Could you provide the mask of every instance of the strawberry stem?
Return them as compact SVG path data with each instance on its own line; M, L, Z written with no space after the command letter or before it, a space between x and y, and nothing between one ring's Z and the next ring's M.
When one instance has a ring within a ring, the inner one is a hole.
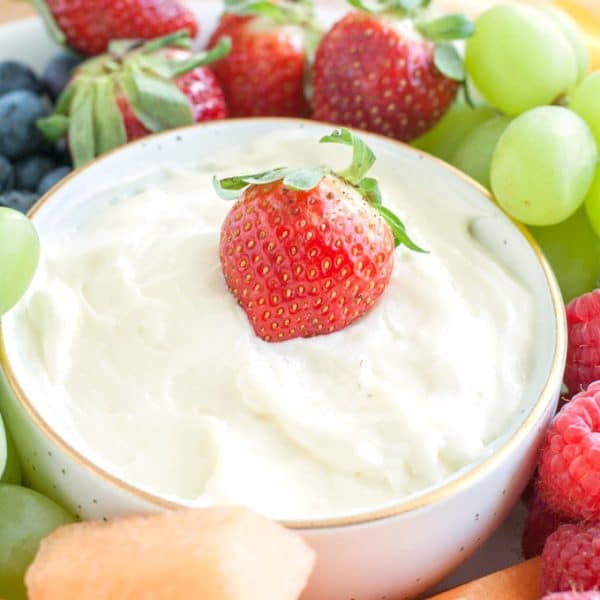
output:
M211 64L221 59L230 53L232 46L232 42L230 37L224 36L218 42L212 49L203 52L187 60L175 62L170 71L171 77L176 77L184 74L198 67Z
M353 148L352 162L349 168L337 174L345 179L353 185L357 186L375 162L375 156L370 148L363 142L361 138L355 135L345 128L335 130L329 135L322 138L319 143L334 143L348 145Z
M184 49L191 49L192 46L190 37L187 30L183 29L159 38L154 39L143 44L143 52L148 55L166 47L176 47Z

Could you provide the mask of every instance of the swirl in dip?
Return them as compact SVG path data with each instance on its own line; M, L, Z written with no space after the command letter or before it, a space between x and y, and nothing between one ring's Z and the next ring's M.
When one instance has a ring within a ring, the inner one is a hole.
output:
M454 188L434 181L418 185L398 173L390 156L377 161L372 173L380 182L386 205L401 217L416 242L430 251L425 255L398 248L391 282L373 311L344 330L330 335L271 344L259 340L225 284L218 257L220 226L231 205L215 196L211 176L256 171L282 165L347 163L348 149L320 145L304 133L275 134L186 167L169 167L147 180L131 183L130 193L103 191L112 198L72 234L44 247L42 266L26 299L14 313L36 369L37 395L60 417L64 434L82 451L119 476L156 493L198 505L243 503L274 518L307 519L345 514L377 506L432 486L484 455L524 406L525 386L531 370L535 327L531 294L470 231L478 217L494 217L464 200Z

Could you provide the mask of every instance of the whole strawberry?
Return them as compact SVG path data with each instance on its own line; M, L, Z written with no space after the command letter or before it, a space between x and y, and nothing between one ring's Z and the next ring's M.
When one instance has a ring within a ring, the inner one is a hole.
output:
M350 4L363 10L349 13L323 37L316 53L313 80L314 93L313 102L315 119L351 126L408 141L429 130L444 114L454 99L461 81L465 78L462 62L450 40L471 36L474 26L462 15L449 15L427 22L421 8L429 1L399 0L392 2L382 2L380 10L369 9L359 0L350 0Z
M375 160L374 153L356 136L343 128L323 138L321 142L342 143L354 148L351 168L337 174L324 167L287 169L281 168L259 174L215 180L216 191L224 198L240 197L225 219L221 230L220 257L226 283L246 313L257 336L266 341L273 342L331 333L344 328L369 311L384 291L392 273L395 245L403 244L416 251L422 251L409 238L401 221L381 204L381 197L376 180L365 176Z
M94 55L105 52L113 39L152 39L185 29L192 38L197 35L198 25L194 16L179 0L95 0L87 2L70 0L31 0L44 19L47 27L55 40L83 54Z
M214 47L224 35L232 39L232 52L212 66L223 88L232 117L259 116L279 116L302 117L309 114L309 105L305 92L306 76L313 51L319 36L319 31L314 18L311 0L293 3L288 1L277 4L272 2L249 2L230 0L226 3L226 11L209 42L209 48Z
M77 69L72 80L58 100L54 115L38 121L38 125L48 140L55 140L67 134L74 165L79 167L106 151L151 133L204 121L226 118L227 110L222 91L213 73L206 65L229 52L230 44L227 38L209 52L193 56L189 50L190 40L184 31L138 45L131 42L112 42L109 53L85 62Z

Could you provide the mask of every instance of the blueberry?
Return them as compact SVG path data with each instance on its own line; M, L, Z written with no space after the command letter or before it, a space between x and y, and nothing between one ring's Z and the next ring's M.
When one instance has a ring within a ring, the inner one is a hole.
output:
M72 159L69 150L68 144L66 138L65 138L56 142L56 143L52 151L52 155L56 162L60 165L72 166Z
M37 192L40 196L45 194L48 191L56 184L72 171L71 167L65 166L61 166L51 171L44 176L39 183L37 188Z
M14 165L16 180L15 188L22 190L35 191L39 183L43 177L57 166L53 159L45 155L34 155L18 160Z
M14 187L14 170L12 164L4 157L0 155L0 194L11 189Z
M32 70L27 66L21 63L14 61L5 61L0 63L0 96L16 90L28 90L34 93L40 93L42 89L41 83Z
M0 194L0 206L16 209L24 213L28 212L29 210L38 199L38 195L30 191L18 190L12 190L7 192Z
M41 78L45 88L51 98L56 100L69 81L73 70L84 60L79 56L70 52L62 52L50 60L47 64L42 74Z
M20 90L7 93L0 97L0 154L12 159L26 156L47 145L41 133L36 125L36 120L41 117L48 116L50 110L40 97L29 91Z

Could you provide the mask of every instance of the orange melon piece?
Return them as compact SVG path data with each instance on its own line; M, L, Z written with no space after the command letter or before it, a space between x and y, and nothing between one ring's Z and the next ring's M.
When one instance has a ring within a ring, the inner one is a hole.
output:
M296 600L303 589L314 564L314 553L298 535L267 519L241 508L208 508L179 510L144 516L135 516L104 522L83 522L61 527L44 540L25 577L29 600L175 600L184 599L207 600Z
M432 600L540 600L540 569L539 558L534 558L463 585L430 598Z

